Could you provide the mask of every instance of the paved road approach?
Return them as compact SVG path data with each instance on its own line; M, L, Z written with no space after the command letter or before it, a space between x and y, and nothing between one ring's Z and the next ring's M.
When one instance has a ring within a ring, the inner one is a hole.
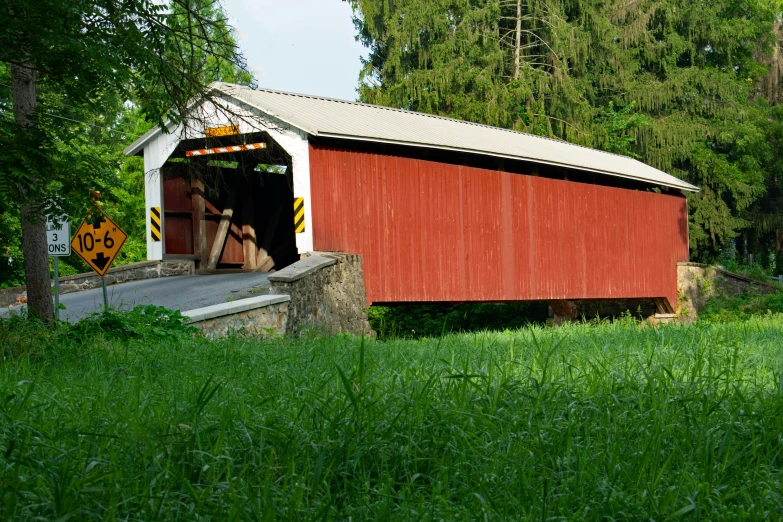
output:
M116 309L127 310L142 304L152 304L182 311L191 310L234 300L268 294L270 285L267 273L239 273L229 274L190 276L178 276L130 282L107 287L110 305ZM61 319L74 322L103 308L102 289L89 290L61 295L61 303L67 308L59 313ZM10 313L16 313L25 307L21 306L8 309L0 309L0 316L6 316Z

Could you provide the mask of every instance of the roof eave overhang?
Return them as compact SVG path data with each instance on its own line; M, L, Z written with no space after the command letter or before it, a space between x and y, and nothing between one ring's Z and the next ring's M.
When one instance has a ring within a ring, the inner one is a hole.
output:
M362 137L330 133L316 133L310 132L311 135L325 138L384 143L398 145L445 150L516 160L528 161L534 163L556 166L628 179L636 181L653 186L661 186L693 193L700 192L699 188L688 183L676 184L652 181L644 178L605 170L594 169L562 162L555 162L521 156L499 154L481 150L440 145L424 144L394 140Z
M521 156L499 154L475 149L411 142L333 133L319 133L317 130L263 108L230 92L230 89L225 89L219 84L213 84L210 90L232 98L235 102L243 104L253 108L268 116L301 130L311 136L318 137L380 143L384 143L421 148L427 148L453 151L516 160L529 161L535 163L556 166L628 179L653 186L660 186L679 190L685 193L694 193L699 192L699 188L686 182L682 182L677 184L653 181L644 178L606 170L594 169L562 162L549 161ZM124 150L126 156L140 155L147 143L156 137L163 130L159 127L155 127L149 131Z
M280 116L270 111L256 105L231 93L228 89L222 88L218 82L210 87L209 93L217 92L232 99L236 103L245 105L253 108L268 116L276 119L291 126L299 129L307 134L318 135L317 131L301 124ZM139 156L143 154L143 150L147 144L159 135L162 131L161 127L157 126L143 135L133 143L124 149L123 154L127 156ZM165 125L171 123L167 121Z
M123 154L127 156L143 156L143 150L147 144L159 134L163 131L158 125L148 131L130 145L123 150Z
M213 89L231 98L239 104L242 104L252 108L270 117L310 135L317 136L319 135L317 129L311 128L301 122L298 122L290 118L277 114L246 99L238 97L229 91L231 90L229 89L222 88L219 84Z
M168 133L171 120L165 120L162 126L159 125L151 129L123 150L123 154L127 156L138 156L143 155L143 150L149 142L155 138L165 130ZM214 92L226 93L219 89L219 82L213 82L208 88L206 92L206 96ZM194 98L187 104L187 109L191 108L195 105L203 102L203 98Z

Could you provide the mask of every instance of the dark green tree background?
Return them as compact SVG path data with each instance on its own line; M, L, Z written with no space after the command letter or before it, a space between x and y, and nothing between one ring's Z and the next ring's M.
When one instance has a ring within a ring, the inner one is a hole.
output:
M692 257L704 261L717 260L739 236L741 246L748 232L780 253L780 142L779 77L780 5L770 0L716 0L709 2L677 0L353 0L355 20L360 39L371 50L360 75L359 96L362 101L444 115L557 138L632 156L701 187L701 192L689 198Z
M218 80L247 84L252 80L219 2L212 0L171 0L167 3L138 0L39 0L6 0L0 3L0 132L0 210L7 228L0 233L5 260L0 263L0 283L8 285L26 281L30 312L49 322L53 319L43 220L58 206L77 221L89 204L88 189L100 189L108 206L133 236L120 261L134 261L143 251L143 197L142 168L138 160L123 160L122 148L152 126L183 120L191 101L209 96L208 83Z

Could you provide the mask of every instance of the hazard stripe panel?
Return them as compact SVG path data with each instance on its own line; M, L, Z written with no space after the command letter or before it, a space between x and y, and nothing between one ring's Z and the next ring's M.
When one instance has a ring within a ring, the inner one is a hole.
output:
M294 211L295 233L299 234L305 232L304 205L304 198L299 197L294 199Z
M161 241L161 232L160 211L160 207L150 207L150 224L151 238L153 242L157 242Z
M250 150L265 149L268 145L265 143L253 143L255 144L240 145L224 147L220 147L207 149L202 149L187 151L185 156L190 157L198 156L234 152L238 152Z

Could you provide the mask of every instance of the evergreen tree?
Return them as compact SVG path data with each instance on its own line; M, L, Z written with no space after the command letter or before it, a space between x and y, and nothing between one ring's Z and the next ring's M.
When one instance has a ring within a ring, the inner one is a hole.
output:
M645 0L631 4L614 0L593 8L586 2L574 2L572 16L584 19L583 26L590 28L591 50L590 70L598 99L609 99L623 106L634 101L650 123L633 131L638 153L645 162L698 185L702 192L690 196L691 244L695 256L707 260L716 257L728 240L749 223L741 215L764 191L765 165L772 153L763 131L764 105L756 96L756 86L766 71L755 56L769 52L774 13L761 3L738 0L716 0L708 4L683 0Z
M357 19L361 40L372 50L361 73L360 98L366 102L497 125L507 125L504 57L499 45L498 3L467 0L434 1L405 0L398 2L362 2L363 18Z
M768 188L768 173L777 150L769 135L769 104L760 94L780 97L776 82L782 69L774 33L780 30L775 4L766 0L717 0L707 3L684 0L452 0L354 0L355 24L370 53L360 78L360 97L364 101L445 115L558 138L632 156L701 187L701 192L689 197L692 254L703 261L716 258L728 241L751 223L748 212Z

